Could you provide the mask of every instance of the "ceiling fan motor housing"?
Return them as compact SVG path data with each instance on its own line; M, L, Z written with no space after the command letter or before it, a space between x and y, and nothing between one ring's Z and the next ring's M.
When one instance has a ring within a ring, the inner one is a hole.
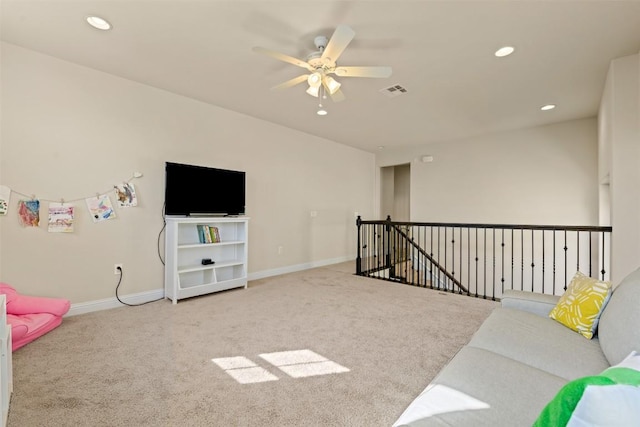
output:
M319 49L322 50L327 47L328 39L326 36L317 36L316 38L315 36L314 42L315 46Z

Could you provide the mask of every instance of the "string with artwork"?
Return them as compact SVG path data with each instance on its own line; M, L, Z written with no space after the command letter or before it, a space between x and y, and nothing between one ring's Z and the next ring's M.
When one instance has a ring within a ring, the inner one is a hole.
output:
M24 193L13 190L6 186L0 185L0 216L8 215L10 208L10 200L12 193L26 198L18 201L17 206L17 213L20 225L24 227L40 227L40 211L42 202L48 202L47 213L47 231L58 233L70 233L74 231L74 225L77 211L74 202L84 200L88 211L94 223L115 219L117 215L110 196L113 192L118 208L125 208L136 207L138 203L138 197L135 187L131 181L136 178L142 177L142 173L137 172L128 180L113 186L113 189L97 193L91 197L85 197L68 201L63 199L57 200L38 199L34 194L30 196Z

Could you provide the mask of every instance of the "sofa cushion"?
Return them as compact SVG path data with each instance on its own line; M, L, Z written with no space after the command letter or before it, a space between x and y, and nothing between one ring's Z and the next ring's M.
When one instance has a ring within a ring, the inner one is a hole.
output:
M594 336L602 310L606 305L611 293L611 283L607 281L602 281L585 275L577 270L568 287L555 306L549 314L549 317L559 322L570 329L579 333L588 339L590 339Z
M600 427L640 425L640 359L640 354L633 352L620 364L607 369L600 375L584 377L573 381L566 384L543 410L533 427L574 425Z
M407 408L395 423L394 427L407 426L416 427L439 426L497 426L504 425L521 426L532 425L544 407L567 381L561 378L483 349L466 346L449 362L432 382Z
M634 350L640 350L640 267L624 278L614 289L611 297L600 319L598 333L600 344L604 353L611 365L617 364Z
M469 346L485 349L526 364L560 377L570 380L589 375L596 375L610 366L601 349L597 338L589 340L549 318L515 309L505 308L496 308L484 322L469 342Z

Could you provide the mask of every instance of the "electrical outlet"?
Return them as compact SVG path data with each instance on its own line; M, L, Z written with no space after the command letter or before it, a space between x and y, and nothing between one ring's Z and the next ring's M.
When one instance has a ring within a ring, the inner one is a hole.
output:
M116 275L121 274L121 271L123 267L123 264L114 264L114 274Z

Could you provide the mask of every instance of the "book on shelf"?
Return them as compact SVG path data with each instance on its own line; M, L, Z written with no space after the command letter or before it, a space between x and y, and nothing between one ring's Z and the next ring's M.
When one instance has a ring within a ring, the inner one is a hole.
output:
M205 233L205 229L206 225L204 225L198 224L197 227L199 242L202 243L206 243Z
M210 226L209 229L212 240L212 243L218 243L220 242L220 238L219 231L218 227L212 226Z
M203 244L216 243L220 242L220 236L219 232L218 227L210 226L202 224L198 224L197 227L199 242Z

